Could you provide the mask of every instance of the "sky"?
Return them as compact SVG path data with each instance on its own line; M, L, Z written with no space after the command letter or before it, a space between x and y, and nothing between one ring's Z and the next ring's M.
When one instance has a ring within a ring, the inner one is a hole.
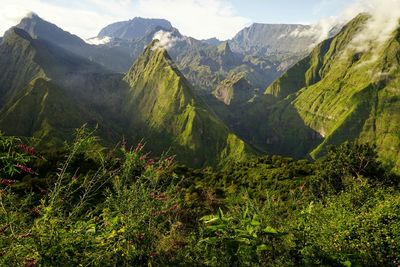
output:
M113 22L131 19L138 16L149 18L163 18L169 20L182 34L200 39L215 37L224 40L232 38L238 31L254 22L265 23L294 23L309 24L316 23L325 18L330 18L338 16L350 5L363 0L235 0L0 0L0 36L8 29L17 24L27 13L32 12L64 29L85 39L96 36L103 27Z

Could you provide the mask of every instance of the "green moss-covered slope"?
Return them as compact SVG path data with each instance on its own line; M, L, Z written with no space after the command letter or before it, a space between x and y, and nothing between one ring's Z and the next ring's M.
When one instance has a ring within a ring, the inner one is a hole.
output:
M283 98L293 93L290 103L296 110L306 125L310 127L324 137L323 142L318 145L311 154L315 157L323 154L327 145L332 144L339 144L347 140L357 139L377 145L382 161L398 169L400 165L400 93L399 89L400 70L399 66L400 56L400 28L393 33L389 40L384 43L377 43L362 44L368 48L361 50L351 42L363 28L369 19L369 15L361 14L350 22L337 36L320 44L308 57L296 65L266 90L266 94L271 94Z
M127 108L127 112L132 115L130 129L141 129L142 133L137 136L149 140L157 140L157 147L150 147L156 150L165 150L169 148L173 153L177 153L180 160L191 165L213 165L234 159L243 159L251 149L241 140L229 131L227 127L221 122L193 92L190 85L184 77L175 66L165 49L157 48L157 42L153 42L145 51L132 67L125 77L125 81L131 86Z
M38 78L29 83L20 94L16 96L16 99L3 108L0 114L0 130L4 131L8 134L13 135L30 137L31 136L38 138L42 146L49 147L62 144L64 140L70 139L73 134L74 129L81 127L84 123L96 123L98 120L95 115L90 114L82 107L76 104L73 99L64 94L61 89L49 81L42 78Z

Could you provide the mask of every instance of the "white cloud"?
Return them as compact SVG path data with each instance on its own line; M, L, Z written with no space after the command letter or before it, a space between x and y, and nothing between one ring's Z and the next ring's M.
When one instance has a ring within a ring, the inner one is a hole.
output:
M168 49L167 50L173 47L179 39L179 38L172 36L171 32L166 32L161 30L154 34L153 40L159 40L153 48L156 49L160 48L164 49Z
M85 9L61 6L40 0L1 0L0 19L0 36L9 28L18 24L20 20L30 12L35 12L42 18L55 24L67 31L76 34L85 39L91 37L95 36L101 27L115 21L113 16L101 14L93 11L89 11Z
M361 32L354 38L352 46L361 52L362 51L370 48L371 43L381 43L388 39L394 30L399 26L400 12L400 0L359 0L354 4L349 5L339 16L324 18L314 25L308 30L300 32L292 32L292 36L313 36L316 40L315 45L329 37L330 30L337 25L344 25L356 16L362 12L369 13L372 17Z
M96 37L90 38L86 40L85 40L88 44L97 45L103 45L111 42L112 40L112 38L107 36L106 37L100 38Z
M368 22L363 29L352 41L352 48L356 49L358 52L362 52L371 48L372 47L376 47L388 40L393 33L400 25L399 23L400 19L400 0L362 0L347 11L351 13L354 10L361 10L370 14L372 17Z
M164 18L171 21L174 26L179 29L182 34L200 39L206 39L212 37L216 37L223 40L231 38L240 30L252 21L244 17L236 15L232 4L226 0L139 0L139 13L146 17L155 17Z
M70 32L76 34L84 39L96 36L100 29L109 24L118 21L131 19L137 16L152 18L164 18L170 20L183 34L201 39L205 38L216 37L223 39L230 38L245 26L251 23L249 19L236 15L232 5L228 0L108 0L93 0L75 1L71 0L67 5L47 0L1 0L0 19L0 36L8 29L18 23L22 17L31 11L35 12L44 19L49 21Z

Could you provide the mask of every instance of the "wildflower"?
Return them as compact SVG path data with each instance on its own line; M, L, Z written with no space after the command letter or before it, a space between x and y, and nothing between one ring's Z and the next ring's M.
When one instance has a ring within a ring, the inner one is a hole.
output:
M5 179L0 179L0 184L4 185L5 186L10 186L14 184L15 183L17 182L15 180Z
M165 159L166 164L167 163L170 165L174 162L175 158L175 156L171 156Z
M27 173L31 174L35 174L35 172L30 168L24 165L20 164L16 164L15 167Z
M26 153L31 155L34 156L38 153L36 152L35 148L29 146L25 144L21 144L17 146L19 147L18 148Z
M151 194L150 192L150 197L155 200L162 201L166 201L168 199L166 195L164 193L160 193L152 192Z
M74 181L76 181L77 180L77 176L75 175L73 175L71 179Z
M137 153L143 150L144 146L142 143L141 141L140 144L139 142L134 150L135 153Z
M27 261L26 260L25 267L33 267L37 265L37 260L33 259L31 259Z
M151 166L156 162L152 159L149 159L146 164L147 166Z
M156 252L152 252L151 254L150 252L150 257L154 258L154 257L158 256L158 253Z
M172 206L170 210L173 211L177 210L179 207L179 205L178 204L174 204L173 207Z

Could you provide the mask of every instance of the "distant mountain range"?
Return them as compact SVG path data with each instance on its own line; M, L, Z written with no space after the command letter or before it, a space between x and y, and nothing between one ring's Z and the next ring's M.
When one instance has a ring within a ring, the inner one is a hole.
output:
M148 149L157 155L167 150L176 155L180 161L191 166L216 165L263 153L293 156L298 158L323 155L328 145L356 139L376 144L382 160L395 169L400 167L400 126L399 75L400 45L399 30L385 43L362 52L349 48L352 41L371 18L363 13L343 27L334 29L330 38L316 45L316 36L308 34L310 26L255 24L241 31L231 40L222 42L216 39L200 40L184 36L166 20L136 18L129 21L112 24L104 28L96 38L87 42L34 15L24 18L17 26L10 29L0 42L0 129L8 134L37 137L41 140L40 145L50 147L70 138L73 130L85 123L99 128L98 132L107 143L113 143L125 136L131 142L148 141Z

